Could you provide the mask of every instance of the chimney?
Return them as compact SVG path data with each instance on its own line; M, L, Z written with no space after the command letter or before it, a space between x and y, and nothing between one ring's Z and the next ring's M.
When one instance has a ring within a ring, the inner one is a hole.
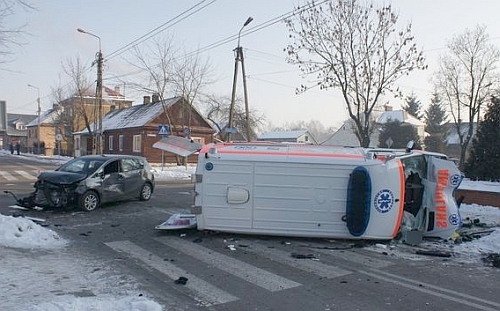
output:
M148 104L152 101L151 100L150 96L143 96L143 104Z
M393 109L391 105L387 104L384 105L385 111L392 111Z
M153 103L157 103L161 100L159 100L159 95L158 93L154 93L152 96L152 103L155 104Z
M114 89L114 90L117 94L115 95L119 95L120 93L120 87L119 86L115 86Z

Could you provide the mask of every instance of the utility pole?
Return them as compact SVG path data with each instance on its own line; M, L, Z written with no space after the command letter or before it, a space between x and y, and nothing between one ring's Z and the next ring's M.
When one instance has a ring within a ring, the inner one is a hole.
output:
M240 46L240 42L241 32L243 28L253 21L253 17L249 17L243 25L240 30L238 34L238 44L235 50L235 64L233 80L232 94L230 108L228 125L226 131L227 132L226 139L227 143L231 141L231 135L232 131L234 131L233 127L234 111L236 92L236 88L238 72L238 64L240 61L242 65L243 83L244 91L244 95L246 114L246 131L247 141L250 141L249 111L248 104L248 100L246 80L244 64L243 51L242 47Z
M97 78L96 95L98 103L98 118L99 124L97 144L96 154L102 154L103 139L103 135L102 120L103 116L102 101L102 71L103 59L101 49L99 46L99 51L97 57Z
M98 124L98 128L95 128L94 132L95 136L94 144L95 144L94 154L98 154L102 153L102 139L103 135L102 122L103 113L102 115L102 76L103 58L101 48L101 38L94 34L86 31L78 27L77 31L81 33L87 34L94 37L98 39L99 43L99 50L96 56L97 68L96 94L97 114L97 120L94 120L94 124Z
M37 91L37 153L40 154L41 154L41 136L40 138L41 133L41 129L40 125L41 121L40 116L41 118L41 109L40 96L40 92L39 88L33 85L29 84L28 83L28 87L31 87L36 89Z

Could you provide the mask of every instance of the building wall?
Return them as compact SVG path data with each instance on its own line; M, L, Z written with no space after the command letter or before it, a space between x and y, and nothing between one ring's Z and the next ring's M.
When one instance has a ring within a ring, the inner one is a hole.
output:
M55 143L55 129L51 124L40 124L40 140L41 144L40 149L40 153L50 156L58 153L54 153ZM30 126L27 131L27 147L26 145L27 152L31 153L38 154L38 126Z
M455 197L458 201L462 196L463 198L462 202L468 204L477 204L479 205L500 207L500 193L494 192L488 192L484 191L472 190L457 189L455 192Z
M145 157L150 163L177 163L184 160L180 157L177 157L175 154L158 149L153 147L153 144L161 140L162 136L158 135L158 126L147 126L149 127L114 130L105 132L104 141L105 144L103 149L105 154L127 154L141 156ZM194 128L191 135L192 139L203 144L211 143L213 140L213 130L204 128ZM136 153L133 149L133 145L134 135L140 135L141 141L140 151ZM187 162L192 163L197 163L197 155L192 155L188 157ZM120 135L123 135L123 149L119 150L119 145ZM178 136L182 136L178 130L173 132ZM112 149L110 149L110 138L112 135Z

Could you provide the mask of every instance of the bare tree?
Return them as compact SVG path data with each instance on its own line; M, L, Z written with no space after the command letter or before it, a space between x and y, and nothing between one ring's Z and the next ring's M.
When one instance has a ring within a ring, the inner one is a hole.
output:
M231 98L227 97L212 95L208 95L205 101L205 114L207 119L212 122L217 129L219 133L224 134L223 132L224 126L228 125L229 112L231 104ZM234 112L234 126L239 133L247 133L246 111L243 103L241 99L237 98L235 101ZM261 128L265 119L264 115L254 110L250 110L249 117L250 135L253 136L248 139L245 137L248 141L254 140L257 136L256 131ZM220 137L225 142L227 137Z
M497 66L500 59L500 52L495 46L489 43L489 38L485 27L477 26L472 30L468 30L454 37L448 45L449 52L441 57L439 70L435 75L434 84L441 97L443 102L449 105L455 129L459 139L460 151L459 168L463 168L466 157L467 150L474 132L474 122L479 122L481 108L492 93L493 89L498 85Z
M92 87L93 84L88 77L86 67L81 61L79 57L72 60L67 60L63 67L64 72L71 81L67 90L59 86L55 91L56 97L55 99L59 107L57 116L59 124L65 124L66 128L61 130L71 133L86 129L90 136L93 147L96 143L95 139L96 123L98 112L96 102L89 102L88 98L96 97ZM63 135L64 138L70 137L67 143L68 149L72 150L73 143L73 135ZM94 122L94 128L90 125Z
M208 85L212 83L210 79L211 73L211 68L210 63L206 60L201 59L199 55L184 54L188 55L179 59L174 62L172 77L172 83L175 94L186 99L190 107L187 117L187 124L184 125L191 129L191 117L194 103L198 99L200 92Z
M16 15L19 10L31 11L35 9L28 1L18 0L2 0L0 3L0 64L5 63L10 61L10 57L14 54L13 47L23 45L22 38L28 34L25 31L25 25L20 25L9 27L6 25L9 18Z
M416 69L425 69L423 54L418 51L411 32L411 22L400 30L396 29L398 15L394 13L390 5L375 8L373 4L363 5L357 0L331 0L325 5L318 5L313 2L303 7L297 8L295 14L286 21L292 43L287 46L287 61L298 65L305 76L312 76L316 80L310 85L302 85L298 92L302 92L316 85L321 89L340 88L350 117L355 125L354 131L361 145L365 147L369 146L373 120L372 113L387 90L398 95L398 90L393 89L394 83L401 77Z
M133 54L134 61L129 62L139 70L143 77L142 81L131 84L133 88L144 91L148 93L157 95L160 101L164 102L166 93L172 92L174 85L174 70L175 66L174 61L176 54L171 38L160 38L149 44L134 47ZM163 106L166 122L172 130L173 126L167 107Z
M155 94L162 103L166 123L169 125L172 134L190 135L193 105L194 105L201 90L209 83L210 67L209 62L201 59L199 55L195 54L180 56L174 46L171 38L160 38L150 44L135 47L134 52L136 62L132 62L141 72L145 77L142 83L136 84L135 88ZM184 113L184 124L174 127L168 108L165 103L165 94L172 94L168 97L178 96L183 97L188 105L188 113ZM178 165L187 160L176 156Z

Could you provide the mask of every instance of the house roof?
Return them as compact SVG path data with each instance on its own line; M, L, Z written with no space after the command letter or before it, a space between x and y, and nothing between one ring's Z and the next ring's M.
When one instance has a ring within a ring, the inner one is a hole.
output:
M15 124L19 122L25 123L26 124L30 122L37 117L36 115L32 115L20 114L7 113L7 117L9 125L10 124Z
M105 115L102 120L102 125L103 131L119 129L140 127L146 125L156 118L156 117L164 112L164 106L169 107L177 102L182 100L182 97L174 97L164 100L163 102L144 104L135 105L128 108L114 110ZM87 128L75 134L79 134L88 133ZM90 126L93 127L93 122Z
M458 134L456 129L456 125L453 123L448 123L447 125L449 129L448 128L448 133L444 141L446 145L459 145L460 143L460 138ZM461 134L465 136L469 128L470 124L469 122L462 122L460 125L460 130ZM472 135L473 137L476 135L477 127L475 122L471 124L473 127L473 131Z
M118 89L115 90L105 86L103 86L102 93L103 98L107 98L125 100L125 95L121 94ZM74 93L73 97L78 97L80 96L96 98L96 92L95 88L90 87L82 91L82 95Z
M295 139L307 133L308 133L308 131L304 129L303 130L285 131L266 132L259 135L258 139Z
M58 120L58 115L56 110L52 108L44 112L40 115L40 124L55 124ZM39 122L39 118L35 117L31 122L26 125L26 127L28 127L37 126Z
M388 122L389 120L402 122L403 123L407 123L411 124L415 126L423 126L426 124L425 123L403 110L395 110L393 111L386 111L381 114L377 120L377 123L383 124Z
M331 137L321 144L326 145L332 145L354 147L359 147L360 145L359 139L357 137L354 133L354 123L351 119L347 119L344 123L335 133L331 135ZM378 143L379 131L375 130L370 136L370 147L377 147Z

